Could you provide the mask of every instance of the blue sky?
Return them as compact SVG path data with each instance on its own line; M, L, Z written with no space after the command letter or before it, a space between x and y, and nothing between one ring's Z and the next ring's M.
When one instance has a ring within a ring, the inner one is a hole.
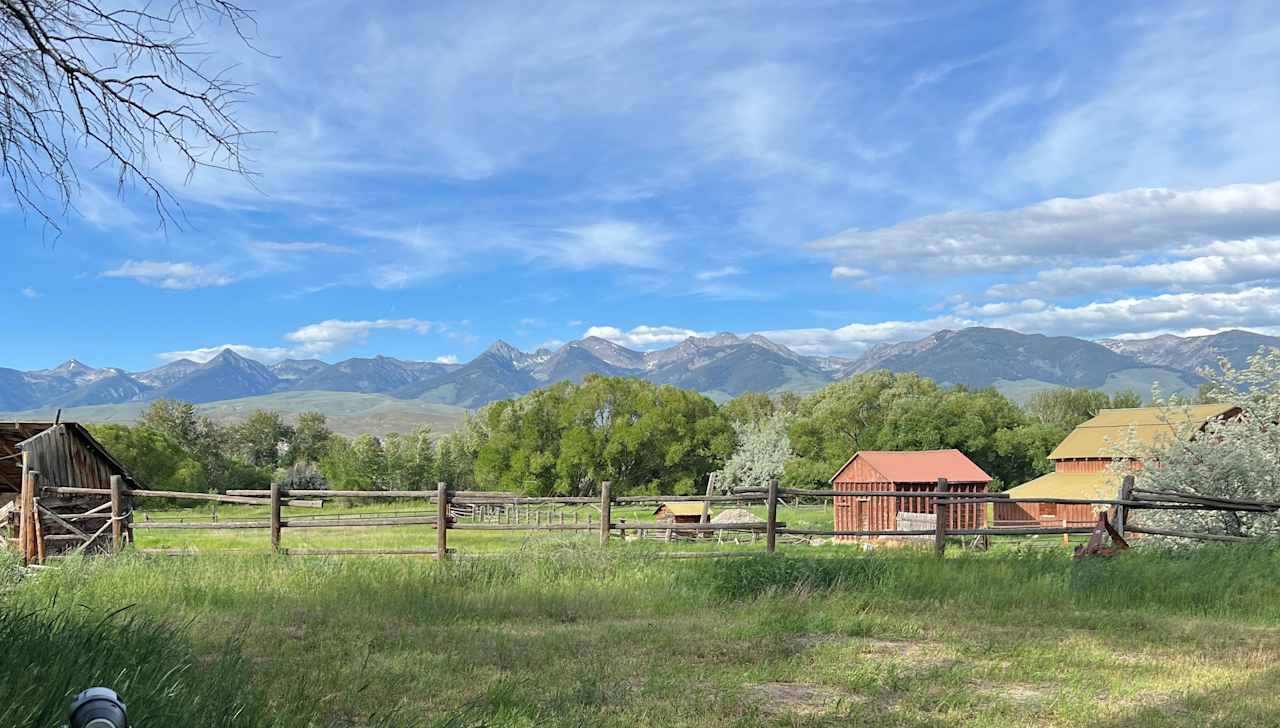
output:
M94 365L140 369L230 345L265 361L312 355L327 360L378 353L413 359L469 359L499 337L528 350L595 333L639 349L669 345L694 332L761 332L802 352L855 356L867 346L975 323L1089 337L1208 332L1239 327L1280 334L1280 7L1272 3L969 3L603 3L568 0L532 12L522 3L429 3L407 12L400 3L258 2L257 54L209 27L207 47L256 87L239 118L264 133L251 143L255 183L154 160L186 210L184 226L160 230L147 200L132 189L117 195L107 170L89 171L61 236L51 238L5 199L0 204L0 232L10 245L0 284L12 321L2 366L37 369L73 356Z

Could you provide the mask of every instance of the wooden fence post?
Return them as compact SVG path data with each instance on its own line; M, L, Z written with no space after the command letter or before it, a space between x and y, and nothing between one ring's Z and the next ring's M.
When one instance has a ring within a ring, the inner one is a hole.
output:
M771 554L775 552L776 546L777 513L778 491L778 479L770 479L768 488L767 501L766 540L766 552Z
M29 562L29 546L32 527L30 523L30 512L33 486L31 478L32 472L28 467L28 455L23 451L19 499L18 503L19 513L19 549L24 565Z
M273 482L270 487L270 537L272 550L277 553L280 551L281 543L281 491L279 483Z
M935 552L938 557L944 557L946 546L946 531L949 507L943 497L935 497ZM949 492L949 484L946 478L939 477L937 481L936 490L940 492Z
M612 500L611 495L611 481L603 481L601 484L601 511L600 534L600 541L602 546L607 546L609 542L611 526L612 526L611 509Z
M703 501L700 517L700 523L705 524L710 523L710 499L714 493L714 489L716 478L716 473L712 473L708 475L708 480L705 494L707 499Z
M1124 505L1119 505L1116 509L1116 517L1114 525L1115 528L1122 538L1124 538L1127 524L1128 506ZM1132 492L1135 480L1133 474L1124 476L1119 494L1119 500L1126 501L1132 499Z
M112 546L113 552L118 553L122 550L123 531L122 510L122 487L123 477L113 474L110 478L110 493L112 528Z
M437 483L437 501L438 505L437 522L437 529L436 560L443 560L447 558L447 532L449 527L450 513L450 503L447 484L442 481Z

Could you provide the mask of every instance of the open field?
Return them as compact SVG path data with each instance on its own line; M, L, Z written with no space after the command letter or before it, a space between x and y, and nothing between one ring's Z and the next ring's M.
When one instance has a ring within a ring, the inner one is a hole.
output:
M627 543L600 550L585 537L549 538L502 557L437 562L410 558L282 558L260 555L74 560L25 580L1 599L0 724L54 726L66 696L85 685L108 682L122 691L140 725L245 726L707 726L811 726L872 724L898 726L1248 726L1272 724L1280 709L1280 584L1280 552L1271 547L1210 547L1191 553L1131 552L1111 560L1070 561L1061 552L961 554L940 561L912 550L863 554L839 549L751 558L680 561L654 559L659 543Z
M227 400L197 405L198 411L221 423L241 421L256 409L276 410L290 419L304 411L320 411L326 415L329 427L336 433L352 437L365 433L381 435L391 432L409 432L422 425L429 425L435 433L443 434L454 431L465 418L467 409L417 400L399 399L385 395L348 392L298 391ZM149 401L67 408L62 411L62 420L91 424L134 424L149 405ZM54 407L0 414L6 420L52 421L57 411Z

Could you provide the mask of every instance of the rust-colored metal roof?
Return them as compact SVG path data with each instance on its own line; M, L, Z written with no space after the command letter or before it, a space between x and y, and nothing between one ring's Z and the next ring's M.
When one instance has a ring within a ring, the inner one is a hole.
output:
M897 483L932 483L943 477L952 483L988 483L993 479L960 451L955 449L923 451L859 451L830 479L834 483L855 460L860 460L883 476L885 480Z

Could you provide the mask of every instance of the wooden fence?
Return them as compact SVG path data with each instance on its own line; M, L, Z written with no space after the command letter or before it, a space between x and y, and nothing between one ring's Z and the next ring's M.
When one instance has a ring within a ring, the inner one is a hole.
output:
M911 498L933 499L936 513L932 528L873 530L846 530L791 527L778 519L778 506L784 497L824 500L853 495L848 491L781 488L775 480L765 488L748 488L725 494L666 496L658 495L614 496L609 481L602 482L599 496L528 497L505 492L449 490L443 482L433 491L416 490L394 491L290 490L274 486L267 490L241 490L219 495L124 488L119 478L113 478L109 494L100 489L65 486L36 486L38 473L32 473L29 490L54 495L99 495L107 500L91 512L96 514L110 507L111 551L119 551L138 529L268 529L272 551L285 555L431 555L443 560L453 552L448 543L450 530L594 532L605 547L619 532L702 535L729 532L763 535L765 553L775 553L780 536L931 540L938 555L944 554L950 537L986 537L1090 534L1096 538L1102 528L1121 540L1130 533L1237 542L1250 539L1226 534L1195 533L1145 527L1132 521L1132 512L1150 509L1276 513L1280 503L1229 500L1179 492L1135 490L1132 476L1125 478L1117 499L1011 498L1004 494L950 492L946 480L940 478L934 491L909 493ZM947 509L956 504L1023 503L1088 504L1100 512L1097 525L1035 525L955 528L948 525ZM290 529L403 526L408 525L434 525L434 546L381 549L331 548L285 548L283 534ZM156 522L133 519L126 503L145 497L154 497L270 506L268 520L214 520L207 522ZM436 503L435 515L354 514L341 517L284 517L281 510L288 503L339 499L417 499ZM463 522L454 516L454 509L504 510L523 505L557 505L590 506L599 512L598 522L553 522ZM613 518L613 506L700 501L704 506L699 523L631 522ZM712 503L764 505L766 515L762 522L712 523L709 517ZM33 529L37 543L23 542L23 557L28 561L44 561L38 516ZM898 491L858 492L857 497L901 499ZM694 552L680 556L723 556L725 552ZM164 549L151 553L182 554L190 550ZM83 533L86 546L96 538Z

